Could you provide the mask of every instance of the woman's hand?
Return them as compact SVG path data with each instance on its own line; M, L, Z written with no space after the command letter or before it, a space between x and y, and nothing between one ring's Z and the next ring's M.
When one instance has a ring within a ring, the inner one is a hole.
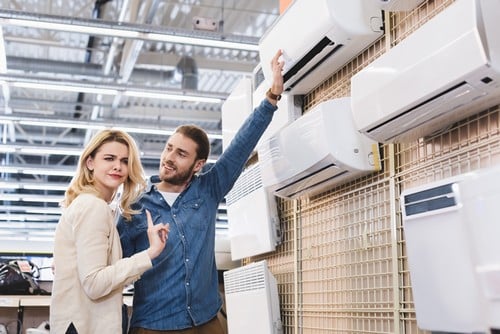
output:
M148 249L148 254L151 260L155 258L162 252L166 245L166 242L168 238L169 228L169 224L165 224L161 223L154 225L150 212L146 209L146 214L148 225L147 232L150 246Z

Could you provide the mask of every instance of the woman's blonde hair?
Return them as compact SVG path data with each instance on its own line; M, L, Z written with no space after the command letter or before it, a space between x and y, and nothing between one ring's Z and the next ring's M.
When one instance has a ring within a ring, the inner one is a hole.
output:
M140 159L140 155L135 140L127 133L123 131L106 129L97 133L86 146L79 159L76 173L65 193L65 197L61 205L65 207L69 206L74 199L82 193L92 193L101 196L94 185L93 172L88 169L86 162L89 157L94 158L97 152L104 143L115 142L121 143L127 146L129 151L128 160L128 176L123 185L123 192L120 198L120 203L121 214L129 221L132 215L138 213L137 211L132 209L131 205L136 201L146 187L145 174Z

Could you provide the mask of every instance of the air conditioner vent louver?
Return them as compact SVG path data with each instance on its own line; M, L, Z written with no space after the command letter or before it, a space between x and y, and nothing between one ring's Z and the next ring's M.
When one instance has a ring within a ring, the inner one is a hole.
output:
M453 189L453 183L451 183L409 194L404 197L404 201L406 216L410 216L422 213L429 212L446 208L457 207L457 201Z
M260 168L261 167L257 164L251 166L244 170L229 193L227 194L226 199L226 204L230 205L254 191L262 187L262 180Z
M261 266L250 266L248 267L242 267L237 271L232 274L226 275L224 280L225 288L225 293L229 294L246 291L260 290L265 288L264 274L265 276L264 268Z

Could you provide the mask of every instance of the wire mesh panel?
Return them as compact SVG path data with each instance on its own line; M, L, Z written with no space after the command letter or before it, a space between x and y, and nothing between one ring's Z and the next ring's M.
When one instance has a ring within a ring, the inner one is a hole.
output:
M387 184L377 183L367 187L348 189L343 188L331 194L310 201L306 199L302 200L300 214L301 246L299 250L301 265L300 277L302 333L327 333L332 331L393 333L393 299L394 289L392 269L391 233ZM380 320L373 314L386 314ZM342 320L343 315L348 316L349 321Z
M444 124L441 130L416 141L381 145L382 171L335 187L313 197L303 197L296 200L279 200L284 243L276 251L249 260L267 259L271 270L278 280L284 333L390 333L423 334L427 332L418 328L417 323L400 207L400 193L405 189L478 169L500 164L500 109L495 107L453 124ZM412 11L385 13L385 34L303 98L303 111L307 112L322 101L350 95L350 78L391 47L399 43L424 23L451 4L454 0L427 0Z

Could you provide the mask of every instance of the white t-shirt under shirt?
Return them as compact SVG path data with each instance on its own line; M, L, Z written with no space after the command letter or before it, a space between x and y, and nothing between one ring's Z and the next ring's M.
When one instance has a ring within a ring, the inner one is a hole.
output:
M167 203L168 203L171 207L179 195L181 193L173 192L166 192L160 191L161 194Z

